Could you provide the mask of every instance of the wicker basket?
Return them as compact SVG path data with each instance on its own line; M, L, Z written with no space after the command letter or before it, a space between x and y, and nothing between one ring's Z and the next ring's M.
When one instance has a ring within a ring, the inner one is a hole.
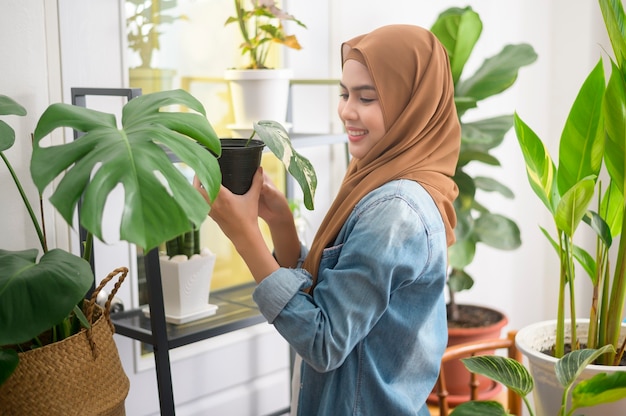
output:
M62 341L19 354L19 365L9 379L0 386L0 415L5 416L48 415L89 415L110 416L125 415L124 403L129 390L129 380L123 370L116 345L113 338L114 328L109 316L111 300L128 272L127 268L118 268L108 275L96 289L91 299L86 303L85 314L93 326ZM106 283L119 274L119 278L104 308L95 303L96 296Z

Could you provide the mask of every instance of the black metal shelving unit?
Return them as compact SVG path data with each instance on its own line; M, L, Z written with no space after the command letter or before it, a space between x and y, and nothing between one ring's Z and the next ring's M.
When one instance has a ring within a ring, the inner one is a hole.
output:
M144 257L149 303L149 316L140 308L118 313L111 315L117 333L153 346L161 415L168 416L175 415L175 410L169 350L264 322L265 318L261 315L252 299L252 292L256 284L251 283L211 292L211 302L218 306L216 314L203 319L180 325L171 324L166 321L163 300L163 295L158 255L157 250L152 250Z

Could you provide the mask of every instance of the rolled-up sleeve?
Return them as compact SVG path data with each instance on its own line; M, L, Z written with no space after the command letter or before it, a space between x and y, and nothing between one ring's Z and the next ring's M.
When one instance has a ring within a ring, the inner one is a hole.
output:
M257 304L260 311L271 325L290 300L301 290L310 286L312 282L309 274L300 269L292 269L280 268L262 281L253 292L253 299Z

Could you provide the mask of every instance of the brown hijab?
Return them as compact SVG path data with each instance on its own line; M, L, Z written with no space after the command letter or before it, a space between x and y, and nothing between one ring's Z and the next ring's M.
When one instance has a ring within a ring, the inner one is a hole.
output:
M353 159L350 163L342 184L334 201L319 228L303 267L311 273L316 281L320 261L323 250L332 244L356 204L369 192L392 180L403 178L417 181L427 190L437 205L446 227L448 246L455 241L453 230L457 218L452 204L459 191L451 178L454 174L460 149L460 127L454 102L454 88L446 50L432 33L420 27L409 25L392 25L382 27L348 41L342 45L342 64L353 58L367 67L379 97L384 119L386 134L362 159Z

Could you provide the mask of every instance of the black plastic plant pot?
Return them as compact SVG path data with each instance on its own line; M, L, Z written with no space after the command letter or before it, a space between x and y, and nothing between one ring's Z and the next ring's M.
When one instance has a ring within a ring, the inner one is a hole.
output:
M222 184L232 192L241 195L246 193L249 189L252 183L253 177L257 169L260 165L263 149L265 145L262 141L254 139L248 143L248 139L244 138L220 139L222 149L222 153L218 160L222 176Z

